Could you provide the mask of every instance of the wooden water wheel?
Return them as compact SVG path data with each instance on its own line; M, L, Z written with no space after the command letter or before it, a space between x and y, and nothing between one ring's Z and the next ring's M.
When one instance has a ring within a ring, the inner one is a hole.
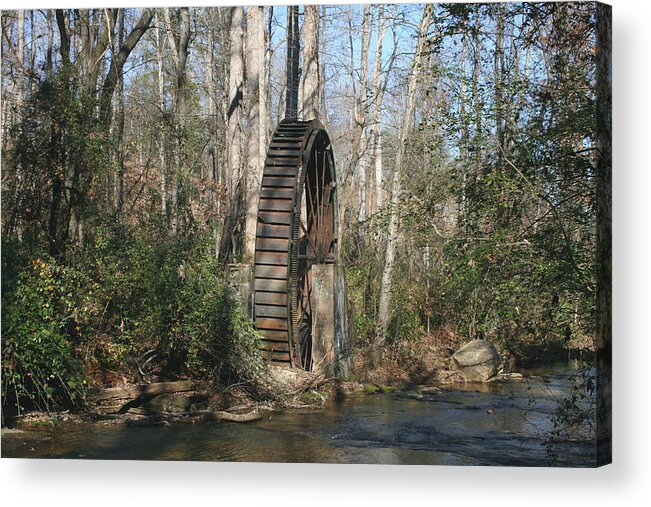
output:
M255 324L263 338L261 346L263 356L274 364L312 369L312 269L315 264L334 263L336 259L337 240L336 193L334 161L329 137L319 120L303 121L284 119L278 126L270 143L264 167L258 211L254 271L255 283L254 292Z

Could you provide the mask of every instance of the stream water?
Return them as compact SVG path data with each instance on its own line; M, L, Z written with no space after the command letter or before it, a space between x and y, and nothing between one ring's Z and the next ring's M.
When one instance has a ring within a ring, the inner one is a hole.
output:
M555 444L553 462L544 441L552 427L551 417L560 399L569 393L572 375L577 372L566 365L529 372L527 380L498 382L485 385L469 385L441 390L421 386L417 388L386 394L350 397L317 410L292 410L270 413L262 420L246 424L216 423L143 428L84 423L65 423L55 428L21 432L2 432L2 457L169 460L353 463L471 465L549 466L590 467L594 459L594 442L588 438L570 443Z

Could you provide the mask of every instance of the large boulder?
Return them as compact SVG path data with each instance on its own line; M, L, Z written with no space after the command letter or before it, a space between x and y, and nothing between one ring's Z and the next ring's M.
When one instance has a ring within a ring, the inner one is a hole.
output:
M494 346L485 340L477 339L466 344L452 355L452 365L462 374L466 381L473 382L486 382L493 378L499 371L502 363L501 358Z

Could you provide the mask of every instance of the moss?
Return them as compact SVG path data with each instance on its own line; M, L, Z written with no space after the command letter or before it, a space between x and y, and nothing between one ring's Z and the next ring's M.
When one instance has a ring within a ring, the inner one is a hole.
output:
M378 392L378 388L376 385L368 383L364 383L366 384L363 384L364 393L368 395L374 394Z
M310 391L302 393L299 397L301 403L313 405L314 404L320 404L324 402L327 398L327 393L318 391Z

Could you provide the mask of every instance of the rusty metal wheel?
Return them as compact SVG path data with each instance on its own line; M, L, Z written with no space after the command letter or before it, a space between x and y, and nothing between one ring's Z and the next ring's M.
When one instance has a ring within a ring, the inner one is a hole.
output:
M310 370L312 366L311 350L312 346L312 268L315 264L335 262L337 245L336 189L334 161L330 140L323 126L316 120L309 121L283 120L275 131L269 147L265 163L259 202L254 266L255 288L254 298L255 323L263 338L261 346L263 356L273 363Z

